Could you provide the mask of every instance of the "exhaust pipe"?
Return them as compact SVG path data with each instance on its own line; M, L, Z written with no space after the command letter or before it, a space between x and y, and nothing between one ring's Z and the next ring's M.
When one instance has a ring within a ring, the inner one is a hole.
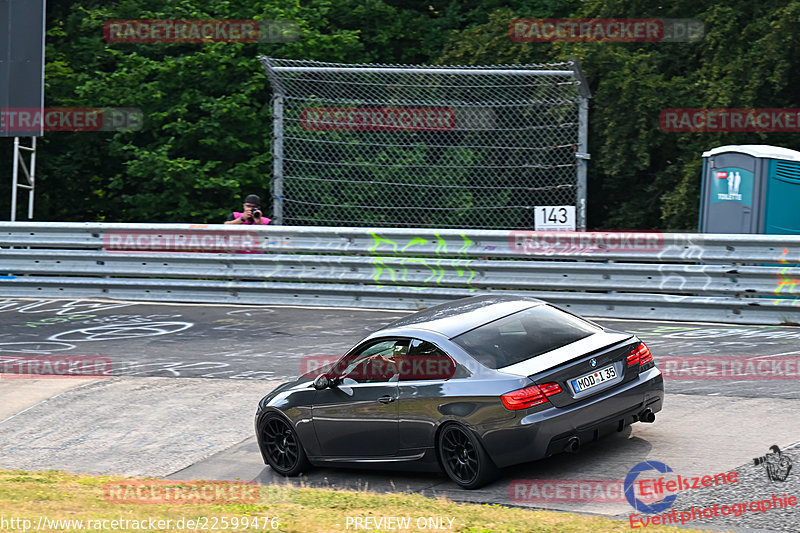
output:
M646 409L643 411L638 415L639 421L646 423L653 423L655 420L655 415L650 409Z
M571 436L568 440L564 447L563 451L567 453L578 453L580 446L580 439L576 436Z

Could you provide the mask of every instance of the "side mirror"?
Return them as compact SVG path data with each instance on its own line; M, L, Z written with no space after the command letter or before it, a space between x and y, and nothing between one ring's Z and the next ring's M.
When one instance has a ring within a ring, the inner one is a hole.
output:
M313 382L313 387L317 390L322 390L333 385L331 381L326 374L322 374L317 376Z

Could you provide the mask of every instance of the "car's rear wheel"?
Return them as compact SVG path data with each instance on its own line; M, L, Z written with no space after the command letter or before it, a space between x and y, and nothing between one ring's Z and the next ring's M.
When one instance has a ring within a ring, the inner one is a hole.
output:
M455 424L448 424L440 433L438 445L439 456L443 467L448 476L461 487L467 489L475 489L481 487L495 478L497 474L497 469L480 442L474 434L462 426Z
M310 464L295 430L287 420L276 414L266 415L261 425L262 437L261 441L264 454L270 467L278 473L284 476L296 476L309 468Z

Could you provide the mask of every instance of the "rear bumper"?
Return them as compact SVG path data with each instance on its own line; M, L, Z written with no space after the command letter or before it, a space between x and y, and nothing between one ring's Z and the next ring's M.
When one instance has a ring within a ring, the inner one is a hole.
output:
M480 435L487 451L498 467L504 467L539 459L562 451L571 437L577 436L582 444L598 439L604 435L637 421L639 413L646 409L656 413L662 409L664 394L663 378L658 368L652 368L621 388L616 388L572 406L561 408L552 408L528 414L523 413L502 427L485 429Z

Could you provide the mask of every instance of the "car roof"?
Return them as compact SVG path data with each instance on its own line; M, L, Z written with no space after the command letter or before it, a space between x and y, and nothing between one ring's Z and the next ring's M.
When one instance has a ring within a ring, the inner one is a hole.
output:
M498 295L487 295L466 298L438 305L402 318L386 326L380 331L391 330L415 330L422 329L439 333L448 338L452 338L482 325L528 308L546 304L541 300L529 297Z

